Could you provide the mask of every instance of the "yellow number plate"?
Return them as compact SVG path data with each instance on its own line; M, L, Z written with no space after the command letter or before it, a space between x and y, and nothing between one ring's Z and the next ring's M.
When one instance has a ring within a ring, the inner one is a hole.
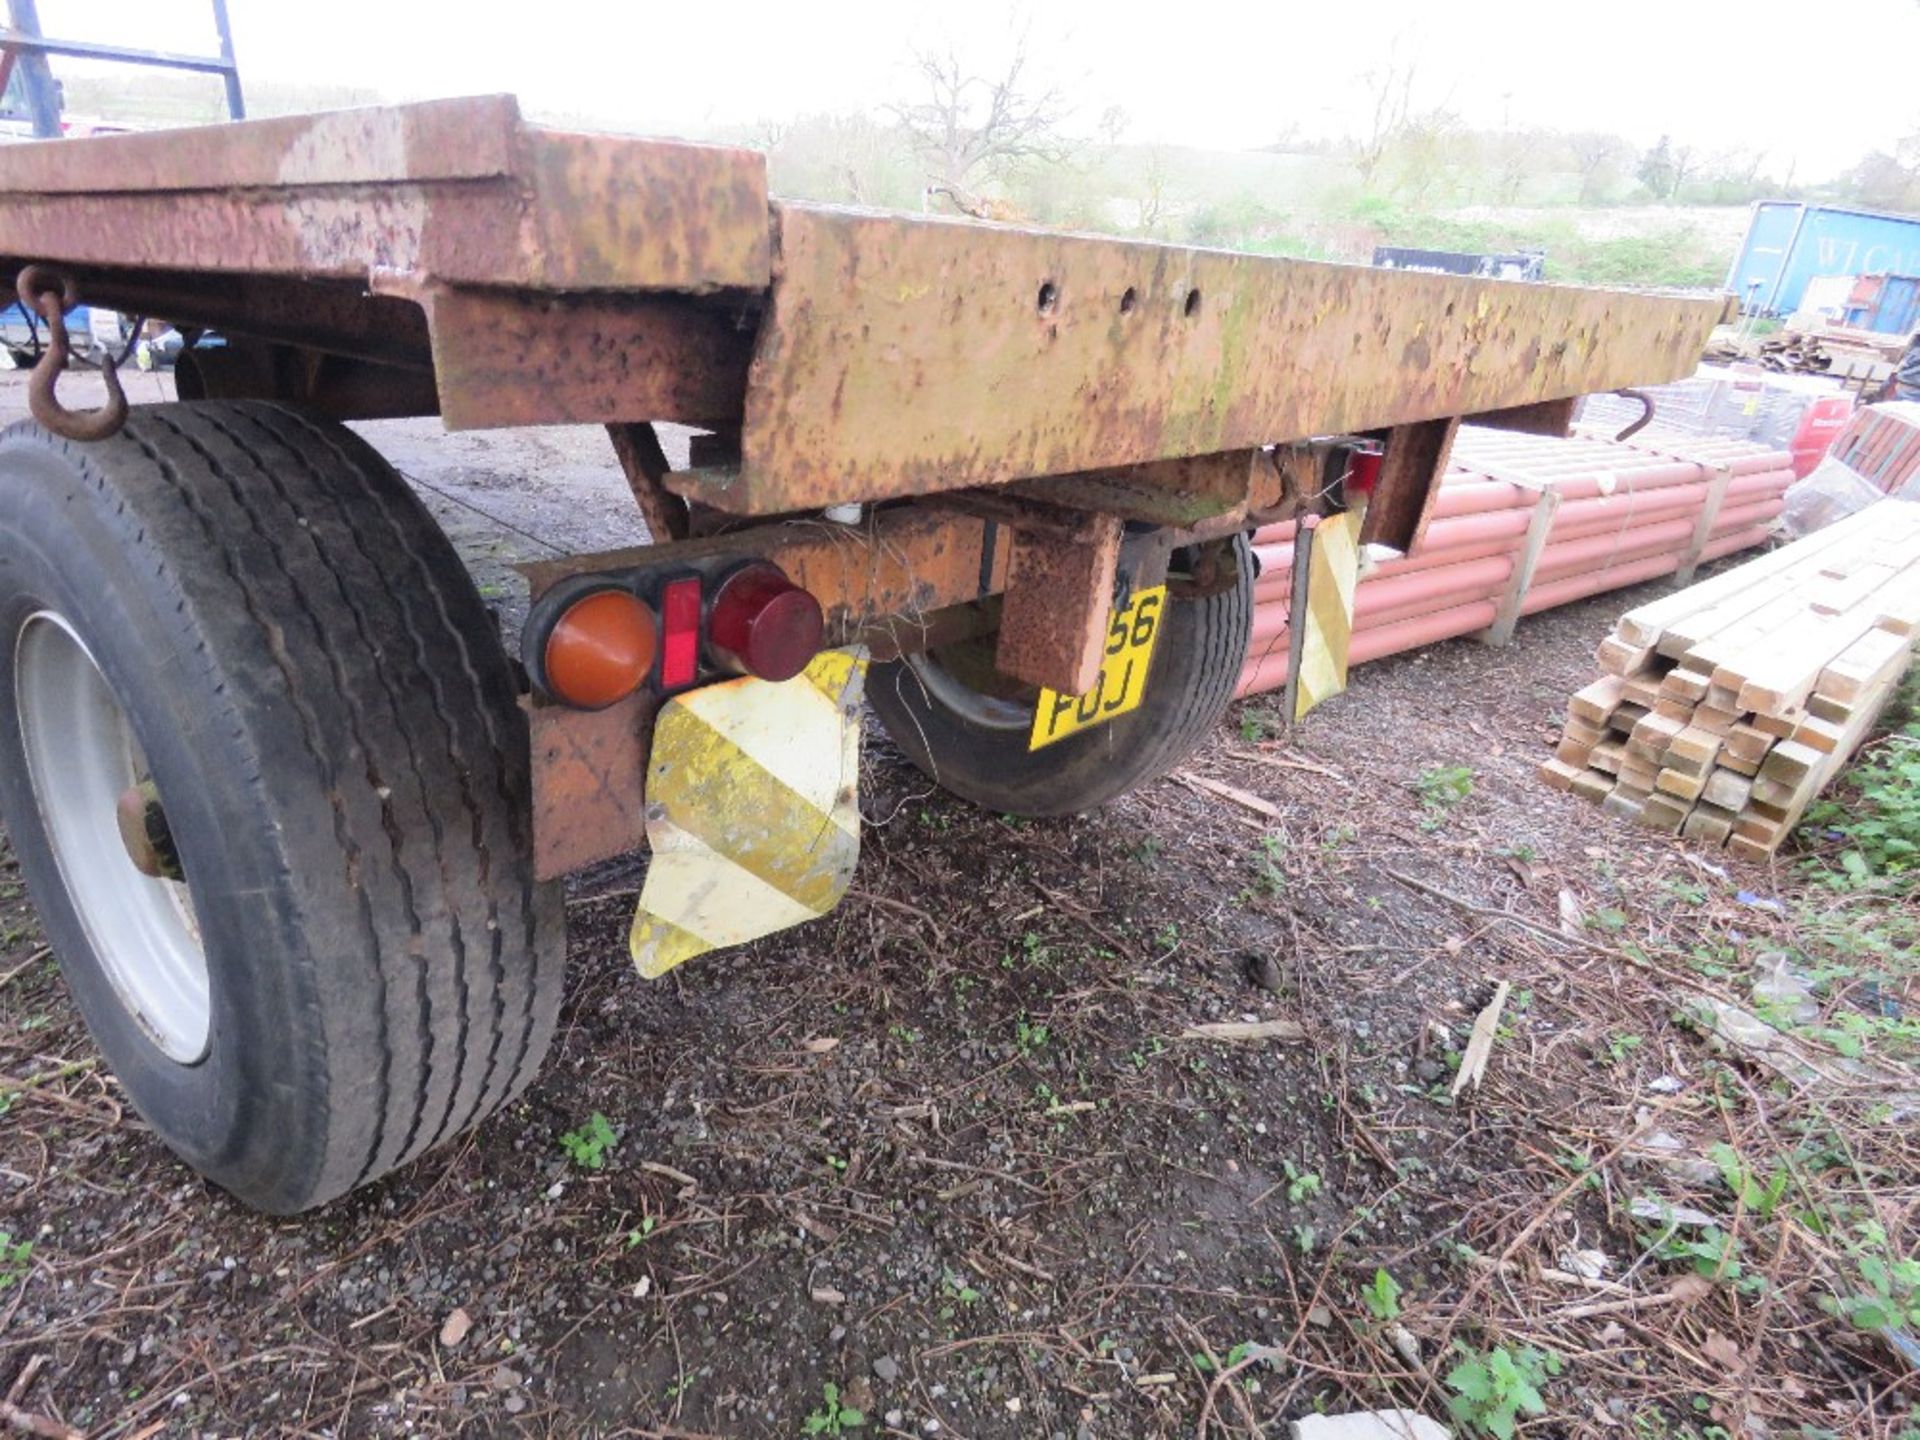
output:
M1068 696L1042 688L1028 744L1032 751L1130 712L1143 702L1150 664L1165 608L1166 586L1135 592L1128 606L1112 615L1101 673L1094 686L1083 696Z

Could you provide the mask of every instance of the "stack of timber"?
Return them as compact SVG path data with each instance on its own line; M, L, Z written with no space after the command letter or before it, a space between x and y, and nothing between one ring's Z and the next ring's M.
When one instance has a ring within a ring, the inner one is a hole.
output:
M1602 677L1572 696L1564 735L1540 773L1547 782L1646 825L1758 860L1773 853L1871 730L1920 641L1920 504L1881 501L1809 537L1626 613L1599 649Z
M1462 426L1424 538L1412 554L1371 564L1357 585L1350 663L1356 665L1458 636L1478 634L1500 644L1524 615L1677 572L1762 544L1795 472L1788 452L1736 439L1645 432L1628 443L1588 436L1564 438ZM1244 696L1280 688L1287 678L1294 523L1264 526L1253 536L1258 572L1251 642L1236 694Z

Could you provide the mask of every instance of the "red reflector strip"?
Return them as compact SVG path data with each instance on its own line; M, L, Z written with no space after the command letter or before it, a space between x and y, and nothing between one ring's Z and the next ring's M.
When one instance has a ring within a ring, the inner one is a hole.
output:
M698 675L702 600L699 576L687 576L667 582L661 593L661 634L660 686L664 690L677 690L693 684Z

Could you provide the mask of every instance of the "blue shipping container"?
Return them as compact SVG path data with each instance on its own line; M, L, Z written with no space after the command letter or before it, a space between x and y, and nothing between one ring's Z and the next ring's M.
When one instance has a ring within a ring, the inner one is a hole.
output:
M1745 241L1730 270L1727 285L1751 312L1783 316L1799 308L1808 280L1822 276L1855 276L1868 273L1920 274L1920 217L1833 206L1816 206L1784 201L1756 202Z

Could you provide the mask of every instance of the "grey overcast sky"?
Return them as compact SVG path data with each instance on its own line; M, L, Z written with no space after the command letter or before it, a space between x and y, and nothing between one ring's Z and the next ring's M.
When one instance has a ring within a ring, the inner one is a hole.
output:
M1664 132L1705 152L1764 150L1769 173L1815 181L1844 168L1868 148L1920 129L1920 5L1913 0L1856 0L1841 7L1771 0L1614 0L1576 7L1561 0L1276 0L1235 5L1214 0L851 0L847 3L749 0L539 0L510 4L489 0L229 0L243 76L368 87L395 99L507 90L519 93L529 110L597 118L616 128L682 135L810 112L874 109L913 90L905 64L913 46L950 41L984 68L1005 54L1016 26L1028 29L1035 72L1070 95L1076 127L1089 131L1109 105L1128 113L1127 140L1237 149L1263 146L1290 130L1307 137L1350 135L1366 124L1365 74L1391 48L1417 64L1416 104L1448 106L1468 124L1616 130L1644 146ZM47 33L172 49L211 47L207 0L39 0Z

